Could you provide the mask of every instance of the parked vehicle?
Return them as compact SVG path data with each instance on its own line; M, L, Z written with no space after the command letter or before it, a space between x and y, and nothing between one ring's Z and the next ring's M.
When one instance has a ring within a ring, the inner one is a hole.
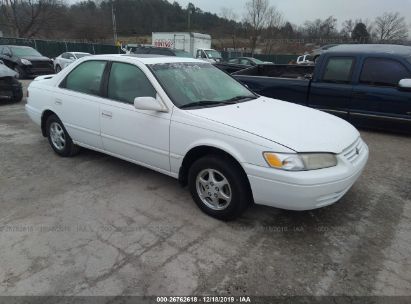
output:
M189 32L154 32L152 35L152 42L155 47L165 48L185 51L189 53L194 57L199 59L213 63L218 62L222 62L222 58L221 54L217 51L211 48L211 35Z
M311 56L307 54L305 55L299 56L297 59L296 64L301 65L313 65L314 63L314 62L311 57Z
M136 47L130 52L133 54L150 54L154 55L171 56L189 58L193 58L193 56L189 53L185 51L167 48L153 47Z
M311 79L307 79L306 75L300 74L299 79L289 79L275 78L275 75L270 75L270 67L263 68L259 67L237 72L234 77L242 82L255 92L261 95L292 102L323 110L336 115L349 121L355 125L361 127L398 132L411 133L411 47L395 45L344 45L334 47L322 55L319 59Z
M6 66L4 64L1 60L0 62L0 101L5 101L20 102L23 96L23 92L21 83L16 79L17 73Z
M268 62L262 61L258 59L251 57L239 57L237 58L231 59L227 62L230 64L237 64L242 65L247 67L259 65L264 64L273 64L273 62Z
M42 55L37 51L30 47L24 46L6 45L2 45L0 48L0 58L4 63L8 67L14 70L17 74L17 78L32 78L40 75L53 74L54 70L53 63L51 59Z
M56 73L60 72L63 69L74 62L75 61L86 56L90 56L91 54L90 53L80 52L65 52L67 53L63 53L54 59L54 69Z
M335 203L348 191L361 174L368 159L368 149L357 130L348 123L334 116L301 106L256 95L231 77L210 64L199 60L184 58L123 55L101 55L80 59L55 76L44 76L36 78L28 88L29 94L26 110L33 121L40 125L43 135L47 137L52 148L58 155L66 157L74 155L80 147L90 148L149 168L178 179L182 185L188 185L195 202L208 215L225 220L232 219L241 214L253 201L258 204L293 210L308 210L322 207Z
M338 46L338 44L328 44L313 50L310 54L310 56L315 64L316 60L317 62L317 60L323 53L336 46Z

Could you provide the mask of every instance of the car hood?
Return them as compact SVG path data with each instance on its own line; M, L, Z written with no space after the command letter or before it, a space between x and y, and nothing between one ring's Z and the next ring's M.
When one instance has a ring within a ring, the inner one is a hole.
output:
M358 131L349 123L335 116L316 110L290 103L269 98L261 97L260 98L247 102L232 105L194 110L190 111L193 115L235 128L283 145L297 152L323 152L340 153L357 140L360 135Z
M24 56L20 58L25 59L26 59L30 61L46 61L51 62L51 59L47 57L43 56Z
M9 68L5 65L4 64L0 64L0 77L16 77L17 75L17 73Z

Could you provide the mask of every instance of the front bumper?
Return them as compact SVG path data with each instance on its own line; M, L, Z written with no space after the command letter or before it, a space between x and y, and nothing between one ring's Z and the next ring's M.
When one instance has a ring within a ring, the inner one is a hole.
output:
M337 156L338 160L338 164L336 167L318 170L298 172L289 172L247 164L244 165L252 190L255 203L288 210L296 210L300 211L321 208L332 204L338 201L346 194L361 175L368 160L369 152L367 145L360 139L348 148L342 153ZM357 152L360 146L360 154L357 156ZM352 151L355 151L355 156L353 157Z
M23 67L23 70L26 77L33 78L44 75L55 74L55 72L54 68L52 64L44 64L42 65L37 66L35 65L28 65Z
M0 100L19 101L21 100L23 96L23 92L21 83L13 77L2 77L4 78L0 78Z

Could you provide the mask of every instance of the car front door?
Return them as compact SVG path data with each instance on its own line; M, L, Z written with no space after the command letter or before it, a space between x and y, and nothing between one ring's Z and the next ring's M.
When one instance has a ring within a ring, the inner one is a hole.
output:
M150 81L142 70L135 65L126 63L116 62L112 62L111 69L107 80L105 97L106 95L106 99L102 101L100 114L101 124L101 132L104 148L108 152L116 156L162 171L170 172L169 143L170 113L150 111L138 110L134 107L134 99L137 97L149 97L160 98Z
M107 62L100 60L85 61L72 70L59 85L59 89L55 91L54 102L54 108L57 114L62 121L73 140L86 146L98 149L102 149L102 142L100 134L100 104L102 88L102 81L104 72Z
M411 92L402 89L398 86L400 79L411 79L411 73L404 64L395 59L387 58L366 58L363 63L361 72L358 82L354 87L353 92L353 97L351 102L350 119L353 123L359 126L383 129L396 131L401 130L411 132Z
M352 77L355 65L355 57L344 57L336 56L327 58L322 74L319 78L312 81L311 86L308 103L310 107L316 108L330 113L345 119L348 119L348 114L352 91Z

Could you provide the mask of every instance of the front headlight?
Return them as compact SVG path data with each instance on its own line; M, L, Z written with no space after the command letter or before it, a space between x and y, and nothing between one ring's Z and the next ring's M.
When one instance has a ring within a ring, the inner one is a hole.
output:
M21 59L21 63L25 65L31 65L32 64L31 61L30 61L26 59Z
M270 167L282 170L289 171L303 171L314 170L333 167L337 165L337 160L336 155L329 153L302 153L290 154L280 153L266 152L262 154Z

